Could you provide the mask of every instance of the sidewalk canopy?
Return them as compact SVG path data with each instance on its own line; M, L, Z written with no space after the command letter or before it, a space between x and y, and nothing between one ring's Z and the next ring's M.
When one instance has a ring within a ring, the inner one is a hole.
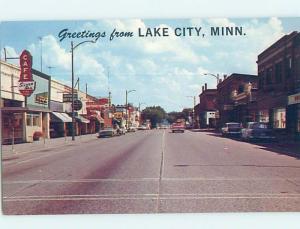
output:
M79 115L75 117L76 120L83 123L89 123L91 122L87 119Z
M100 123L104 123L104 119L99 115L92 114L94 115L89 116L89 119L92 120L92 119L96 120Z
M55 122L64 122L64 123L68 122L72 122L72 118L65 113L56 112L52 112L51 114L53 119L50 121Z

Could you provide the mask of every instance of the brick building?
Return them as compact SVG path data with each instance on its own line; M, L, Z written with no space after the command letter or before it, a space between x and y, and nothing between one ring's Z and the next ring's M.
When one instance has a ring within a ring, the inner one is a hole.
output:
M262 121L269 122L270 126L277 131L299 137L300 133L300 101L299 97L300 87L300 34L296 31L284 36L265 50L259 55L257 60L259 81L259 90L257 98L257 105L258 121Z
M221 79L217 87L217 110L219 111L220 119L218 119L217 127L223 126L227 122L243 122L252 121L253 119L249 110L248 105L251 101L250 98L252 98L248 91L252 92L252 88L257 88L258 77L256 75L242 74L234 73L229 76L224 76L223 82Z
M207 85L205 82L205 86L202 87L202 93L199 95L200 101L199 107L197 107L197 111L199 119L200 128L208 128L208 127L212 128L216 127L216 119L218 118L218 114L216 101L217 97L217 89L209 89L208 90Z

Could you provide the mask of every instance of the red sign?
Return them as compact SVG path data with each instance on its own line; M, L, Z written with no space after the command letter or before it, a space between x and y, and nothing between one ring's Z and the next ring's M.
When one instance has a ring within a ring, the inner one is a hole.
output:
M109 99L107 98L103 98L99 99L99 104L102 105L108 105L109 103Z
M33 81L32 76L32 57L29 51L25 50L21 53L20 58L20 70L21 68L19 83L18 87L20 92L23 96L30 96L35 89L35 81Z

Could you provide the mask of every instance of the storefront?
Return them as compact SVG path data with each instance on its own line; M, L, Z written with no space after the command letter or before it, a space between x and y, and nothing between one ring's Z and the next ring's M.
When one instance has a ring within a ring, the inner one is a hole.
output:
M32 74L34 82L35 80L36 86L34 92L30 96L26 97L25 103L26 111L26 123L25 127L26 137L26 142L31 142L40 138L50 138L50 125L49 127L50 119L50 80L50 76L47 75L36 70L32 69Z
M300 140L300 93L299 93L292 95L288 96L288 116L289 126L291 130L294 134L296 139Z
M25 111L20 108L8 107L4 107L6 108L2 108L2 144L10 144L21 143L25 141L24 120L25 115Z
M259 122L269 123L269 110L265 109L258 111L257 118L255 120Z
M88 133L92 134L94 133L98 133L100 129L103 129L104 123L104 119L99 115L101 114L93 114L87 117L86 115L85 118L86 118L90 121L87 125L88 131Z
M273 111L273 128L276 129L285 129L286 127L286 109L282 107L280 108L274 108Z
M75 126L75 134L78 135L84 135L89 133L88 130L88 125L90 122L89 120L80 115L76 115L78 116L75 116L75 121L76 119Z
M68 115L66 113L60 112L51 112L50 115L50 138L63 137L68 136L66 135L71 135L70 128L70 126L72 122L72 118Z

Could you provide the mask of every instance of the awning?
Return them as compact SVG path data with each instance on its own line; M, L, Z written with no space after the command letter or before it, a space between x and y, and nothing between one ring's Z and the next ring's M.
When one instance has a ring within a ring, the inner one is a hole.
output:
M56 112L52 112L51 115L52 113L54 117L53 122L72 122L72 118L68 115L66 113Z
M76 118L75 119L80 122L85 123L89 123L91 122L87 119L79 115L74 117Z
M29 107L31 108L25 107L2 107L1 109L2 111L13 112L52 112L49 109L45 108L35 108Z
M89 119L94 119L98 121L100 123L104 123L104 119L99 115L94 115L96 114L89 116Z

